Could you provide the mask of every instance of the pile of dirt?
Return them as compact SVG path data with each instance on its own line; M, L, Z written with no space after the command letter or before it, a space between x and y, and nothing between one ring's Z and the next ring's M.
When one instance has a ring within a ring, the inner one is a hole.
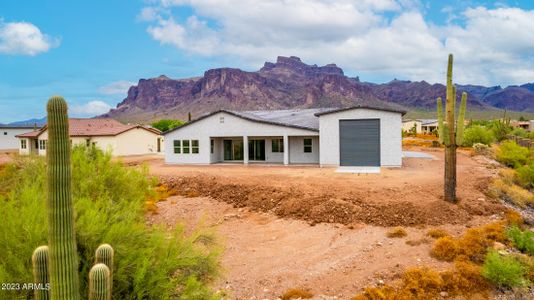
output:
M235 207L247 207L253 211L268 212L283 218L301 219L311 224L322 223L338 223L345 224L362 223L380 226L407 226L453 224L465 224L475 215L490 215L503 211L503 207L496 202L487 200L474 203L467 201L459 205L451 204L439 199L419 204L403 200L393 201L383 201L374 199L367 191L351 192L345 194L330 192L318 192L296 187L276 187L260 184L229 183L222 179L215 176L195 175L193 176L162 176L160 180L174 193L189 197L195 197L199 196L208 197L231 204ZM396 191L383 191L393 199Z

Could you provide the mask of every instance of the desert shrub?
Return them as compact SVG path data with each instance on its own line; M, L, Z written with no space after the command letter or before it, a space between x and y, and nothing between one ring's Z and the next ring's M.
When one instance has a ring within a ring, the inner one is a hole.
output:
M508 134L512 131L512 127L508 124L502 121L498 120L494 121L488 122L488 126L491 130L496 140L500 142L501 141L505 139Z
M432 228L427 231L427 236L431 237L435 239L443 237L450 236L450 235L446 230L438 228Z
M404 243L410 246L417 246L423 244L427 244L431 242L431 240L425 237L422 237L424 238L413 240L409 240Z
M501 198L505 200L523 208L532 204L534 204L534 194L531 192L513 183L509 183L506 179L496 179L491 184L488 191L491 196Z
M482 126L478 125L467 127L464 132L463 146L470 147L477 143L486 145L490 145L495 139L491 130L489 130Z
M455 259L458 253L458 244L456 240L449 236L443 236L445 237L438 238L435 243L431 251L431 255L437 259L447 261L451 261Z
M402 227L394 227L387 232L386 236L390 238L399 238L406 237L407 235L407 231Z
M516 127L509 133L512 135L524 138L527 138L529 134L530 133L526 130L522 128L518 127Z
M292 288L294 289L290 289L283 294L280 298L283 300L300 299L308 299L313 297L313 294L307 290L297 289L299 288Z
M534 163L530 163L530 164L517 168L517 179L519 184L524 187L528 189L534 189Z
M514 210L510 209L505 212L505 221L506 221L508 225L515 226L521 226L524 222L523 218L521 215L521 214Z
M479 143L476 143L472 145L472 154L475 155L479 155L490 156L492 153L492 149L487 145Z
M476 264L466 261L456 261L454 269L442 272L441 276L442 276L445 290L452 294L461 294L467 292L473 293L482 291L488 287L488 283L481 274L482 268Z
M163 119L161 120L160 120L151 124L151 126L163 132L167 131L180 126L184 124L184 122L180 120L167 119Z
M513 141L503 141L497 150L496 157L498 161L510 167L517 168L522 166L526 164L530 161L531 155L528 148L523 147L519 145Z
M522 231L518 226L513 226L508 228L506 232L508 237L512 243L514 247L522 252L530 255L534 255L534 242L533 238L534 236L534 232L528 230Z
M488 252L482 270L482 275L488 280L497 286L502 287L510 288L530 285L530 283L526 277L528 271L525 265L522 264L516 257L509 255L502 256L497 252L492 250Z
M110 154L94 148L75 147L72 154L73 199L75 211L76 238L80 261L80 281L82 290L87 291L87 275L94 259L94 252L99 244L105 242L111 244L115 250L113 299L167 299L172 298L207 299L211 294L205 285L218 273L217 257L218 251L211 234L199 232L186 236L181 226L172 231L146 225L144 203L147 197L153 197L155 182L148 179L147 168L126 168L120 162L112 161ZM46 168L44 159L40 157L21 157L10 166L14 171L10 173L14 180L9 184L9 191L0 197L3 206L2 217L0 252L5 254L0 261L0 282L32 282L31 255L36 247L47 243L47 228L45 204L46 186ZM6 296L11 299L27 299L32 291L20 291ZM189 295L202 291L206 297L198 298ZM4 185L3 176L0 181Z

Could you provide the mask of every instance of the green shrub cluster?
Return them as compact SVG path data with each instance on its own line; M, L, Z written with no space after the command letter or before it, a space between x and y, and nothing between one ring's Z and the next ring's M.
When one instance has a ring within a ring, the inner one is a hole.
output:
M513 243L514 247L522 252L530 255L534 255L534 232L527 229L523 231L517 226L513 226L508 228L506 233L511 242Z
M532 155L531 151L527 148L520 146L514 141L505 141L500 144L498 151L497 149L496 157L498 161L510 167L514 168L518 168L532 162Z
M495 139L492 131L480 125L474 125L465 129L464 134L463 142L463 146L471 147L473 144L478 143L488 145L490 145Z
M497 251L491 250L486 256L482 270L482 275L493 284L499 287L508 288L530 286L531 282L527 279L528 271L528 267L518 258L512 255L500 255Z
M534 163L532 162L527 165L522 166L516 169L519 184L525 188L533 190L534 188Z
M87 290L87 275L94 260L94 251L103 241L112 244L115 250L115 262L113 299L210 299L214 296L206 286L218 271L217 257L220 252L211 233L198 232L185 236L182 226L170 231L162 227L147 225L143 206L145 199L153 193L155 182L149 179L146 168L126 168L119 162L112 160L110 155L95 148L75 147L72 154L73 195L78 249L80 260L80 276L81 290ZM44 159L40 157L21 157L0 172L0 201L2 205L2 225L0 229L0 254L0 282L32 282L31 260L32 252L36 247L47 243L47 225L45 211L46 168ZM11 299L28 299L32 292L27 290L6 294Z
M184 124L184 122L180 120L168 119L163 119L161 120L160 120L151 124L151 126L163 132L173 129L180 126Z

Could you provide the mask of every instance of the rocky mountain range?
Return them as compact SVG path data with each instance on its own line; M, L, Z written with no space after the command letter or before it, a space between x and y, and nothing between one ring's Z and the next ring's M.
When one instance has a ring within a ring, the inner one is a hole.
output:
M202 77L182 79L171 79L163 75L156 78L140 79L137 85L129 88L127 97L106 115L124 121L143 122L166 118L185 119L189 113L195 116L219 109L248 110L327 107L343 107L359 104L384 106L408 109L435 110L435 98L445 95L445 87L441 84L430 84L424 81L418 82L395 80L382 84L361 82L358 77L354 78L346 76L341 68L333 64L322 66L304 64L297 56L285 57L279 56L276 63L266 62L259 71L249 72L233 68L219 68L206 71ZM469 95L468 105L470 110L506 109L516 111L534 112L534 83L503 88L499 86L489 87L470 85L458 85L458 95L465 90Z

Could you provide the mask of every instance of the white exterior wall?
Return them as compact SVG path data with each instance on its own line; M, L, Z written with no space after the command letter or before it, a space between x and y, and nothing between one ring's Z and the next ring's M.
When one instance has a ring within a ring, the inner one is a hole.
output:
M421 121L413 120L409 120L411 121L406 121L402 123L402 130L409 133L414 126L415 123L416 129L416 133L421 133L422 129L422 125Z
M33 131L33 129L31 128L0 128L0 150L16 150L20 148L20 140L15 136L26 133Z
M304 164L313 163L319 163L319 136L300 137L296 137L290 136L289 139L290 150L289 155L289 159L290 163ZM304 153L304 138L312 138L312 153Z
M327 165L339 166L340 161L339 130L339 120L362 119L380 119L380 154L381 166L391 166L400 167L402 164L402 135L401 131L402 125L402 118L401 113L369 109L360 108L323 115L319 117L320 122L320 162L321 166L329 166Z
M171 132L165 135L165 162L172 164L207 164L214 162L221 161L222 157L223 146L221 137L234 137L240 139L246 135L249 139L264 137L278 137L282 138L284 135L295 136L318 136L318 132L310 130L294 128L250 121L224 112L221 112ZM199 154L174 154L173 140L199 140ZM275 160L279 163L278 153L271 153L271 142L266 140L266 159ZM215 137L215 153L210 155L210 139ZM224 123L220 122L220 117L224 117ZM280 153L280 159L284 155Z
M87 140L104 151L110 150L113 156L118 156L139 155L156 153L157 149L157 139L162 137L156 134L140 128L136 128L125 132L116 136L104 136L82 137L71 137L71 141L73 146L81 144L86 145ZM38 136L38 140L48 140L48 131L46 130ZM46 155L46 150L38 149L38 155ZM22 154L27 154L27 152L22 153L22 148L18 151ZM163 141L162 143L162 151L163 149Z

